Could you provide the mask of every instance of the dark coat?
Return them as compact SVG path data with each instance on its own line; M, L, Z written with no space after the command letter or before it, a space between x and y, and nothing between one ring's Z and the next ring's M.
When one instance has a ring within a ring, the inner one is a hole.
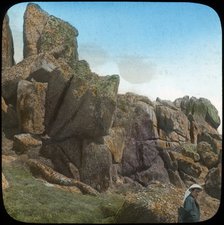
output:
M185 209L188 213L188 217L186 222L199 222L200 220L200 209L199 205L194 197L190 194L186 199L184 203L184 207Z

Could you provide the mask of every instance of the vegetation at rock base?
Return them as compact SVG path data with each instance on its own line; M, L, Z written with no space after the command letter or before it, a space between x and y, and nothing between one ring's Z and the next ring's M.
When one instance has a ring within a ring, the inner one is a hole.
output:
M3 194L3 201L5 210L13 219L24 222L31 223L112 223L130 222L135 223L141 222L148 223L155 221L161 223L167 222L175 223L177 220L177 209L182 203L182 197L185 190L176 188L172 185L168 184L162 184L158 182L152 184L144 190L133 191L127 187L121 186L122 190L117 189L114 192L113 189L103 193L96 197L88 195L82 195L76 188L50 184L43 180L34 178L28 169L18 157L8 155L3 157L3 166L2 170L9 184L8 188L4 189ZM204 191L199 199L201 207L201 216L203 221L213 217L219 207L219 200L209 197Z
M123 203L123 197L118 194L102 194L98 197L95 197L69 191L62 188L58 188L51 185L46 186L41 180L35 179L27 169L20 163L13 163L13 166L4 164L3 171L8 180L10 187L3 192L3 196L4 206L7 212L13 219L24 222L31 223L109 223L113 222L116 213Z

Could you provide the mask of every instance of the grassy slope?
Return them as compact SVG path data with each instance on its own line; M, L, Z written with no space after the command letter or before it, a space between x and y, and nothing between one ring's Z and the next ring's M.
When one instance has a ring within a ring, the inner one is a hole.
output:
M123 197L117 194L102 194L98 197L89 196L63 190L58 188L45 186L42 181L33 178L29 171L25 170L21 164L17 163L14 165L3 165L3 172L9 183L10 187L3 192L4 206L9 215L14 219L25 222L34 223L32 222L47 223L109 223L113 222L114 216L123 203Z

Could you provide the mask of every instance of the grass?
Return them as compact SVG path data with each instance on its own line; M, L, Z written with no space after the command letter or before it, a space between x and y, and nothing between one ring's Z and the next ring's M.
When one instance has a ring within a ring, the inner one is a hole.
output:
M3 196L4 206L7 212L13 219L24 222L31 223L113 223L115 214L123 203L123 197L118 194L101 194L97 197L85 195L78 193L70 192L58 188L45 186L43 182L34 178L22 165L18 163L14 165L3 165L3 172L9 183L10 187L3 192Z

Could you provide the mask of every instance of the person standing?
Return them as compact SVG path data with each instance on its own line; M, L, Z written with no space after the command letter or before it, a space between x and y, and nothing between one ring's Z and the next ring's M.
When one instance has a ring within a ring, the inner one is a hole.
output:
M203 189L200 185L196 184L194 184L190 186L185 193L184 200L184 208L186 212L187 215L184 222L199 222L200 220L200 207L197 201L198 196L199 194Z

